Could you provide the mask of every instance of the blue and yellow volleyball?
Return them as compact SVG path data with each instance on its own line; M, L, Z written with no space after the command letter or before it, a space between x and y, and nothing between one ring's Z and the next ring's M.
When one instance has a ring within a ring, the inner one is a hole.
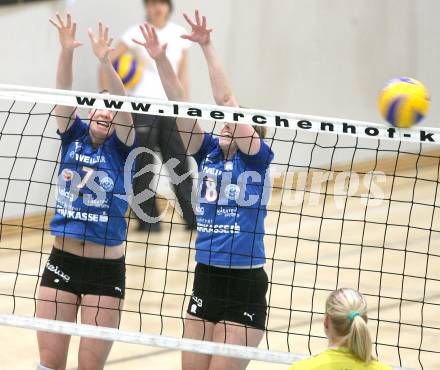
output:
M142 77L142 66L136 58L130 53L125 53L115 60L113 64L116 71L120 77L126 89L130 90L136 87Z
M384 119L394 126L401 128L408 128L415 124L419 123L427 114L430 106L430 100L429 93L424 84L419 81L412 78L404 77L390 80L382 90L379 97L379 109Z

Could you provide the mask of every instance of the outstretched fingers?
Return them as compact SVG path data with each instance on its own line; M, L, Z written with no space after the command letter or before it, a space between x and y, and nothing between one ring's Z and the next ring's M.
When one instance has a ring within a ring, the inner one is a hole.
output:
M109 38L109 26L105 26L104 33L104 39L106 42Z
M93 32L91 28L88 29L88 34L89 38L93 45L96 41L97 40L95 40Z
M212 28L208 28L207 22L207 18L200 14L199 10L195 10L195 24L186 14L182 14L186 20L192 27L192 32L189 34L181 35L180 38L188 40L198 43L201 45L203 45L210 41L210 34L213 30Z
M198 26L200 26L201 23L200 16L198 8L196 11L195 9L195 17L197 25Z
M98 41L102 41L106 43L108 46L113 40L114 39L109 37L109 34L110 30L108 25L104 26L104 24L100 21L98 24L98 36L96 39L92 29L93 28L88 28L88 33L89 37L92 42L97 43Z
M152 34L152 39L153 43L158 44L159 44L159 41L156 30L154 29L156 28L152 28L151 30Z
M140 27L145 41L144 45L148 46L154 44L152 45L157 45L159 44L159 40L155 28L150 26L146 21L143 26L142 24Z
M101 38L103 37L103 24L100 20L99 23L99 34L98 32L99 38Z
M183 13L183 16L187 22L192 28L196 27L196 25L189 17L186 13Z
M59 13L56 13L56 16L58 20L58 22L61 27L61 28L65 28L65 24L62 18Z
M153 40L154 36L153 37L152 27L147 23L145 23L145 27L147 32L148 37L147 41L149 42Z
M144 44L147 41L148 37L147 31L145 25L143 24L142 23L139 27L143 36L143 37L145 41Z
M51 18L49 18L49 22L59 30L61 29L61 27L56 21Z
M71 36L74 40L75 38L77 27L77 23L75 22L72 23L71 34ZM75 48L83 45L83 43L75 40L74 42L74 46Z
M75 37L77 28L77 23L75 22L73 22L71 30L71 34L74 38Z
M76 36L77 26L76 22L74 22L72 17L70 13L67 13L65 22L59 13L55 13L56 18L49 18L49 22L55 27L57 28L59 35L60 42L62 47L67 50L72 50L82 45L82 43L76 40Z
M132 41L137 44L141 46L145 46L146 44L146 43L133 38L132 37Z
M66 24L63 19L59 13L56 13L56 20L52 19L54 18L49 18L49 22L53 25L59 30L65 29L73 31L72 32L73 35L75 31L76 33L76 23L72 21L72 17L70 13L67 13L66 18Z
M67 13L67 22L66 27L70 29L72 25L72 18L70 13Z
M159 38L156 31L154 27L151 26L146 22L138 27L140 28L144 41L141 41L135 38L132 38L132 41L136 44L144 47L150 56L155 60L161 57L166 50L168 44L161 45Z

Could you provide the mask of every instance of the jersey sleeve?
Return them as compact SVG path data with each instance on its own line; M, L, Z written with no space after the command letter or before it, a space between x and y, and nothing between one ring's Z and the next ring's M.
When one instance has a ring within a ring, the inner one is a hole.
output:
M127 158L131 151L132 150L137 147L137 139L135 134L134 143L130 146L125 143L122 141L120 139L117 135L115 131L110 139L110 143L119 154L125 159Z
M67 130L62 133L58 130L57 132L60 137L63 144L69 143L74 141L80 138L86 134L88 130L88 125L77 116L76 117L73 123Z
M244 161L248 167L258 169L264 170L268 168L274 157L274 153L267 143L262 139L260 139L261 142L259 152L253 155L249 155L241 152L241 156Z
M204 136L203 142L200 148L199 149L193 156L197 163L197 165L201 165L200 164L206 157L218 144L218 142L211 134L205 133Z

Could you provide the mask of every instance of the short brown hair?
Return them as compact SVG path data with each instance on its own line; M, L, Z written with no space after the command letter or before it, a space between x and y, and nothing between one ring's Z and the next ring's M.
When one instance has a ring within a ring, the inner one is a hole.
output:
M162 3L167 3L170 8L171 13L173 10L173 1L171 0L156 0L154 1L164 2ZM151 0L143 0L144 4L146 4Z

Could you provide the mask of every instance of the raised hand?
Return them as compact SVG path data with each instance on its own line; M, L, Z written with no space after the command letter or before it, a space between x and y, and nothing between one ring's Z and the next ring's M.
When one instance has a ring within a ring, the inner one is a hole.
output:
M200 20L200 15L197 9L195 12L195 23L189 18L187 14L183 14L185 19L192 29L192 33L188 35L182 35L181 38L189 40L198 43L203 46L210 42L210 33L214 30L211 28L207 28L207 23L205 15Z
M166 55L167 44L161 45L154 27L152 27L147 23L139 26L144 38L144 41L136 40L137 39L132 39L135 43L144 47L147 51L150 56L153 60L157 60Z
M52 24L58 29L59 35L60 43L63 49L68 50L72 50L84 44L75 39L76 30L77 26L76 22L72 22L71 14L67 13L66 22L62 19L59 13L56 13L57 20L50 18L49 21Z
M109 38L109 26L104 26L102 22L99 22L99 34L97 39L95 39L93 32L91 28L88 29L88 33L91 43L93 51L97 58L102 62L108 61L110 60L109 53L115 49L111 47L112 41L113 43L113 38Z

